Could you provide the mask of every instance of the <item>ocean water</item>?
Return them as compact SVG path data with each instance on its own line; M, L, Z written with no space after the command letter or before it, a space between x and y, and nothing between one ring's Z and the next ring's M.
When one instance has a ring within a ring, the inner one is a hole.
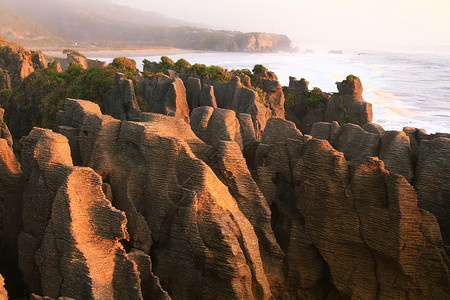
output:
M193 53L168 56L175 61L183 57L192 64L201 63L208 65L218 65L230 70L234 68L246 68L251 70L256 64L262 64L275 73L282 85L288 85L290 76L304 78L310 82L309 88L318 87L327 92L338 92L335 82L344 80L347 75L352 74L360 78L364 89L363 98L373 104L373 122L381 125L387 130L401 130L405 126L425 129L428 133L443 132L450 133L450 53L398 53L376 52L335 54L319 53L235 53L210 52L208 53ZM142 68L142 60L159 61L162 55L142 57L130 57L136 60L138 67ZM111 62L113 58L106 58L98 56L92 58Z

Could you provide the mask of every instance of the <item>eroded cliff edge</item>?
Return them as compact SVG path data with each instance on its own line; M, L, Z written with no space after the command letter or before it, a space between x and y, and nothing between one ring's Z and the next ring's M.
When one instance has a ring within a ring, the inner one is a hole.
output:
M448 259L436 219L431 213L418 207L416 190L403 176L387 170L379 158L367 157L356 160L334 149L328 141L301 134L291 122L271 117L256 151L254 175L250 173L242 153L242 132L234 111L214 109L203 130L204 141L200 140L182 118L142 113L137 121L121 121L101 113L97 105L87 101L67 99L64 109L57 117L57 132L35 128L23 141L22 161L19 165L6 141L2 139L2 183L16 182L20 178L21 187L18 192L5 194L16 197L15 202L2 196L3 205L22 204L22 230L14 234L18 242L18 263L25 284L33 293L52 297L93 298L138 298L209 299L217 297L231 299L300 298L309 296L317 299L329 297L374 299L395 298L424 298L445 299L449 294ZM213 134L221 125L232 122L236 127L222 126L224 134ZM429 143L447 138L436 138L421 146L423 153ZM345 125L338 139L347 137ZM77 166L73 166L72 157L77 157ZM424 164L419 155L418 165Z
M387 131L371 121L371 105L361 98L362 86L358 77L349 77L337 85L340 93L331 96L316 89L308 90L306 81L291 79L289 90L283 91L274 74L262 69L253 83L245 76L235 76L224 82L169 72L157 78L142 80L144 100L153 113L141 112L133 82L120 73L115 76L113 91L107 97L105 110L116 118L103 113L97 104L86 100L66 99L62 110L57 113L54 130L34 128L21 139L20 164L13 152L15 146L7 125L1 119L0 160L1 272L10 298L29 296L33 299L67 297L76 299L449 299L449 171L450 137L446 134L428 134L417 128L405 128L401 131ZM253 89L255 85L267 94L264 99Z

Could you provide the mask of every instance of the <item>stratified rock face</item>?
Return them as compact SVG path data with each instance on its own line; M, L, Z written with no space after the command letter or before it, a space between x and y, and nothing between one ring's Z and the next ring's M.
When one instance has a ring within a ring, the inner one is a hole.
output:
M210 106L216 108L218 107L217 104L214 92L214 87L211 85L205 84L203 87L199 96L199 106Z
M332 95L323 92L319 89L315 88L311 91L308 90L308 83L305 79L298 80L294 77L290 77L290 82L285 97L286 119L293 121L302 132L309 134L312 129L313 124L319 122L331 122L336 121L340 124L351 123L363 126L372 122L372 105L362 99L362 86L358 77L349 75L346 80L336 83L338 87L339 92Z
M265 100L268 104L272 112L272 116L284 119L285 117L285 111L284 106L285 100L283 91L281 86L278 80L264 80L262 84L262 89L267 95Z
M36 255L41 277L42 293L52 297L69 296L75 299L141 299L139 274L134 263L128 259L122 246L118 241L127 237L125 214L111 206L110 202L106 199L101 189L101 178L89 168L76 167L69 171L58 190L52 206L51 218L46 230L42 244Z
M11 80L8 72L7 71L0 68L0 90L3 89L10 89L11 87Z
M238 76L234 76L231 81L226 83L220 82L213 82L214 91L218 107L235 110L239 113L247 113L251 115L257 139L260 140L261 134L265 127L268 119L270 118L272 114L271 110L262 104L264 101L259 99L258 94L253 90L243 87Z
M0 139L0 273L6 278L11 297L16 297L23 296L23 287L20 282L20 276L18 270L17 250L18 236L22 225L21 218L23 187L23 178L19 164L14 155L11 148L5 139ZM2 294L0 293L0 299Z
M34 69L42 69L47 68L47 63L44 55L41 51L37 51L32 53L31 61L32 61Z
M259 163L258 172L258 183L271 204L272 214L272 224L277 240L285 253L289 277L299 279L291 282L291 287L299 290L298 295L307 294L316 289L326 290L328 280L343 296L362 299L395 298L429 298L444 299L450 296L448 262L437 224L429 213L418 208L416 192L403 177L385 170L383 162L375 158L368 158L350 171L349 165L343 155L331 147L328 142L314 139L308 141L287 139L284 143L261 144L258 150Z
M415 177L415 186L418 192L418 196L419 206L429 211L435 215L439 223L444 241L446 245L450 245L450 159L450 138L441 137L433 139L421 141Z
M13 140L10 132L8 128L8 127L4 121L4 112L5 112L3 108L0 108L0 137L1 139L5 139L7 142L9 147L12 149L13 144Z
M199 140L181 119L155 114L143 114L141 118L144 122L121 122L100 114L85 113L78 140L81 158L85 165L90 166L108 182L112 190L113 205L126 212L130 237L130 246L152 256L153 274L159 278L160 285L173 299L250 298L270 298L271 289L260 254L260 246L253 227L228 189L199 157L214 156L214 150ZM65 115L69 116L75 114L66 110Z
M19 240L19 266L23 273L25 282L31 291L55 298L66 296L76 299L141 299L139 276L135 265L128 258L119 240L127 238L125 213L113 208L102 192L102 180L91 168L73 167L68 142L66 138L49 130L35 128L22 140L24 147L22 154L22 168L27 181L22 215L23 225Z
M32 53L24 49L17 45L11 45L4 46L4 51L0 55L0 68L4 69L8 69L9 73L10 81L10 86L15 87L19 86L24 79L30 74L34 71L32 59Z
M404 176L407 181L411 183L414 176L413 154L410 143L410 139L405 132L391 131L386 131L381 136L381 147L379 153L379 158L383 160L387 169L391 172L393 172Z
M111 115L121 120L137 120L141 112L137 102L135 93L132 81L125 78L125 75L121 73L116 73L114 80L115 86L115 90L108 95L107 100L105 104L105 109L106 113Z
M239 50L244 51L252 51L250 52L257 51L269 51L267 52L276 51L287 51L292 50L292 44L288 37L284 35L273 34L267 33L257 33L245 36L248 39L240 39Z
M152 269L152 264L150 256L144 253L142 250L132 249L130 253L128 253L128 257L135 263L140 274L143 299L167 300L171 299L167 292L163 290L160 283L159 278L154 275Z
M327 105L325 113L326 121L330 122L333 121L337 121L342 124L343 122L356 124L361 126L368 123L371 123L373 117L371 104L363 100L362 95L363 88L360 79L355 76L349 77L347 79L341 82L337 82L339 93L335 94L331 96Z
M365 131L357 125L353 124L345 124L342 129L338 138L336 142L335 148L339 151L344 152L345 158L349 161L358 163L366 159L366 157L373 157L378 156L378 152L380 141L380 135L370 133Z
M6 300L8 299L8 295L6 290L4 286L4 279L0 273L0 300Z
M200 96L202 89L201 81L199 78L189 77L184 81L184 82L186 90L186 98L189 108L191 111L195 108L199 106L205 106L203 105L199 105L200 100Z
M220 141L235 141L243 150L243 144L239 121L236 117L236 113L234 111L225 109L214 109L211 107L199 107L194 110L192 114L194 122L191 122L191 127L198 137L208 144L214 146Z
M165 75L163 75L157 80L156 87L151 87L152 83L148 82L149 87L147 88L148 92L144 99L146 103L148 110L152 112L183 118L189 124L189 107L186 98L186 89L181 79L177 78L173 79Z
M262 143L267 144L271 144L279 142L284 142L287 138L298 139L302 139L303 136L301 132L296 128L294 123L283 119L277 118L270 118L268 122L264 131L262 139Z

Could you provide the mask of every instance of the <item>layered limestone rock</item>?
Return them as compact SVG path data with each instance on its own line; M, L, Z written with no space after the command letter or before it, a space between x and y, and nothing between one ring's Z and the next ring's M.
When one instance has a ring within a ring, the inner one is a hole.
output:
M381 146L379 152L379 158L384 162L386 169L390 171L404 176L407 181L411 183L413 179L414 175L414 168L413 153L411 147L410 139L404 131L385 131L381 136Z
M6 140L9 147L12 149L13 145L13 140L10 132L8 127L4 121L4 112L5 112L3 108L0 108L0 138Z
M102 192L102 180L92 169L72 166L69 144L65 137L49 130L35 128L22 141L24 148L22 155L22 168L27 181L22 214L23 226L19 238L19 266L23 273L25 282L32 292L55 298L65 296L77 299L123 299L124 297L132 299L141 299L139 274L134 263L128 258L119 240L127 238L125 214L112 207Z
M293 121L302 132L309 134L314 123L321 122L331 122L336 121L340 124L351 123L363 126L372 122L372 105L362 99L362 86L358 77L350 75L346 80L336 83L338 88L339 92L331 95L324 93L319 89L315 88L311 91L308 90L308 83L305 79L298 80L294 77L290 77L289 87L286 91L286 115L287 119Z
M232 141L237 143L242 150L244 148L243 144L239 121L236 117L236 113L234 111L225 109L216 109L207 106L203 106L195 109L192 113L191 127L196 135L207 144L214 146L220 141Z
M285 110L284 106L285 100L283 91L281 86L278 80L273 80L267 79L262 81L262 89L266 94L265 101L272 112L272 116L284 119L285 117Z
M197 107L202 106L204 105L199 105L200 100L200 96L202 89L201 79L193 77L188 77L184 82L186 90L186 98L190 111L191 111Z
M342 128L336 142L335 147L337 151L343 152L347 160L353 163L358 163L365 160L368 157L374 157L378 156L379 147L380 141L380 136L376 134L370 133L363 130L360 126L353 124L345 124Z
M268 119L271 117L272 113L270 109L264 106L264 99L261 100L256 92L250 89L243 87L238 76L233 76L231 81L226 83L222 82L213 82L214 92L218 107L222 108L235 110L238 113L247 113L251 115L257 139L260 140L261 134L265 127Z
M292 50L292 44L288 37L284 35L280 35L267 33L254 33L256 34L249 35L244 39L240 42L238 49L245 52L249 51L253 52L254 51L267 51L269 52L283 50L281 51Z
M372 104L363 100L362 95L363 90L361 82L358 77L350 75L347 79L341 82L337 82L337 86L339 93L333 94L330 98L326 108L326 121L330 122L333 121L337 121L340 123L346 122L346 123L350 122L361 126L372 122Z
M0 138L0 273L5 277L11 297L18 297L23 296L23 287L21 283L20 272L18 272L17 246L19 233L22 226L21 218L23 187L24 181L20 166L7 140Z
M47 64L46 59L44 55L41 51L36 51L32 53L31 60L33 64L34 69L36 70L43 69L47 68Z
M334 294L338 293L345 297L369 299L390 298L448 298L450 293L449 286L448 260L435 218L429 212L418 209L416 191L402 176L386 171L383 162L375 158L367 158L350 168L343 154L332 148L328 142L315 139L310 140L298 138L272 144L261 144L258 150L258 184L271 205L272 215L272 225L278 242L285 253L288 276L299 280L291 281L291 287L297 289L299 295L325 298L327 293Z
M17 45L13 44L10 44L3 47L3 51L0 54L0 68L7 69L9 74L10 80L10 86L15 87L19 86L25 78L35 70L35 67L33 63L32 58L34 53L41 53L39 52L32 52L28 51Z
M8 294L4 286L4 279L0 273L0 300L7 300L8 298Z
M267 201L259 189L247 167L246 160L242 152L243 147L242 136L248 135L245 129L241 132L240 123L232 110L214 109L210 107L201 107L193 110L191 124L195 133L204 141L213 147L215 158L210 166L219 178L228 188L244 215L248 218L254 229L259 242L261 255L266 273L269 278L273 295L278 298L286 297L288 292L285 287L284 278L282 271L282 259L284 255L276 241L270 223L270 211ZM241 120L250 119L250 116L242 116ZM267 127L271 123L270 118Z
M157 79L155 83L147 79L145 83L146 84L144 96L144 101L148 110L152 112L183 118L189 124L189 107L186 98L186 89L181 79L177 78L173 79L168 76L162 75Z
M155 114L143 114L141 118L142 123L121 121L90 111L77 114L82 123L79 127L78 148L84 165L92 167L111 186L113 205L126 212L130 237L129 245L151 256L154 275L158 277L161 286L173 299L188 298L268 298L271 294L271 287L265 271L266 266L261 259L259 240L251 223L241 211L240 206L230 193L229 189L220 181L208 165L200 159L215 158L214 149L200 141L181 119ZM75 116L75 112L67 110L77 105L73 104L65 107L65 116ZM67 127L75 124L67 122L58 124ZM84 102L78 101L81 108ZM255 213L254 219L261 214ZM63 116L59 120L68 120Z
M117 73L114 78L115 90L109 94L105 103L105 112L121 120L138 120L141 111L137 102L135 93L132 81L125 78L125 75L121 73Z
M427 135L424 130L408 127L401 131L385 131L379 124L367 124L362 128L353 124L347 124L341 127L336 122L330 123L323 122L314 124L311 133L313 137L326 140L339 151L343 152L347 160L353 164L358 163L369 157L379 157L384 163L386 170L403 176L409 183L413 184L418 193L419 206L431 212L436 216L441 228L443 238L446 245L450 244L450 238L448 232L450 227L448 212L450 186L448 172L449 167L447 158L450 153L449 138L441 134Z
M420 207L429 211L437 217L445 244L450 246L450 159L450 138L440 137L429 140L421 140L418 158L418 162L415 174L415 184L418 194L418 199Z
M205 84L202 88L202 89L199 96L199 103L198 101L199 106L210 106L216 108L218 107L217 104L214 92L214 89L212 85Z
M11 79L7 70L3 70L0 66L0 90L5 89L11 89Z

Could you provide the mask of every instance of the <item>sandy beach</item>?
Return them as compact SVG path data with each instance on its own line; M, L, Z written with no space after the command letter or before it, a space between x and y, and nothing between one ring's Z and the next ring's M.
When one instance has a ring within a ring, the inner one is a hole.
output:
M96 57L113 58L121 56L129 57L144 56L167 55L183 54L190 53L203 53L208 51L193 50L189 50L169 47L156 47L158 48L136 49L106 49L96 50L86 49L86 52L82 49L73 49L83 54L88 58L92 57ZM46 55L57 57L66 57L66 55L62 53L63 50L59 51L51 50L43 50L42 52Z

